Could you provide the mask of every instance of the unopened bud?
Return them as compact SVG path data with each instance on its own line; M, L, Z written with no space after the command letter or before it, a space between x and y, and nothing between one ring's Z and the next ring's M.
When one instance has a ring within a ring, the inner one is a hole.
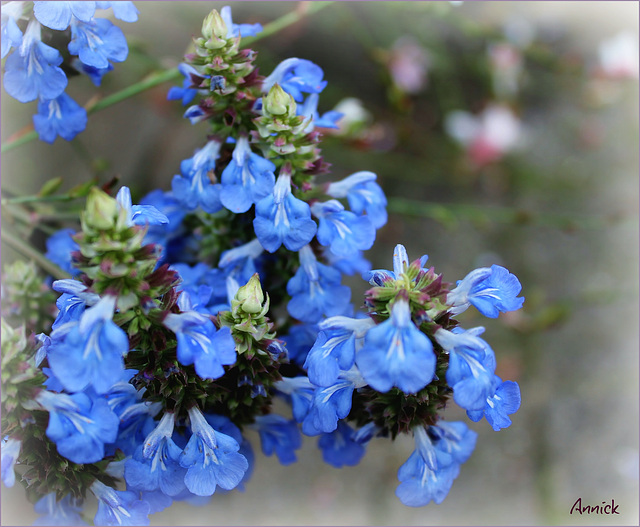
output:
M224 21L218 12L214 8L203 21L202 32L203 37L207 40L205 47L212 49L217 49L226 45L226 38L228 31L228 29Z
M264 297L259 278L259 276L256 272L252 277L247 283L247 284L239 288L236 295L236 299L240 302L241 309L246 313L254 314L259 312L263 309Z
M98 230L106 230L115 226L118 216L118 208L117 201L101 190L94 186L88 195L86 209L83 214L83 222L89 227Z
M292 96L286 93L276 82L264 98L263 102L265 110L272 115L279 116L287 114L288 112L292 115L295 115L296 109L296 104Z

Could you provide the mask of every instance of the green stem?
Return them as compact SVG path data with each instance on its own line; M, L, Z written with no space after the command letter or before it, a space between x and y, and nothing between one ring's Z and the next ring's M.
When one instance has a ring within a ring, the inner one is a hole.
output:
M14 204L32 203L45 202L59 202L70 201L79 198L67 195L55 195L45 196L31 195L29 196L22 196L11 198L3 198L0 202L2 206Z
M144 79L126 88L106 97L87 107L87 113L91 114L107 108L122 101L166 82L173 81L180 79L181 75L176 67L163 71L152 73ZM263 30L259 35L242 39L242 46L250 45L263 38L270 36L286 27L295 23L305 17L314 14L334 2L314 2L300 4L305 8L300 8L285 15L265 25ZM4 153L29 142L37 138L38 133L25 127L24 132L17 137L6 141L0 148L0 152Z
M56 279L61 279L70 278L70 275L45 258L45 256L26 242L5 229L0 232L1 239L10 246L14 248L18 252L24 256L31 259L45 271Z

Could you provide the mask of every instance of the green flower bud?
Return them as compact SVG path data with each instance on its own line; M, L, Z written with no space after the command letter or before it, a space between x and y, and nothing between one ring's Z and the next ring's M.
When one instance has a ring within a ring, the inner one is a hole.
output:
M224 21L218 12L214 9L203 21L202 32L203 37L207 40L205 47L209 49L218 49L225 46L227 43L226 37L228 29Z
M247 284L239 288L235 298L239 303L240 309L246 313L255 314L261 312L263 308L264 296L261 286L258 274L256 272L252 277L247 283Z
M82 216L83 223L89 228L102 231L115 227L118 217L118 208L116 200L101 190L94 186L88 195L86 209Z
M267 95L264 99L264 107L267 112L275 116L282 116L286 114L290 116L295 116L296 112L296 104L292 96L287 93L276 83L269 91Z

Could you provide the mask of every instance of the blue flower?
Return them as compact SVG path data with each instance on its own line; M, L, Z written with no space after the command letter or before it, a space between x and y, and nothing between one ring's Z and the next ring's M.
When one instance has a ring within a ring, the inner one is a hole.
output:
M33 115L33 120L34 128L39 135L40 140L50 143L54 142L57 135L70 142L75 136L86 128L87 120L87 113L85 109L79 105L70 97L65 93L63 93L55 99L49 100L45 100L41 99L38 104L38 113Z
M312 402L315 388L310 382L308 378L304 376L300 376L292 378L285 377L273 384L276 390L280 393L286 396L290 402L294 419L298 422L302 422L307 415Z
M291 327L288 334L281 337L285 343L288 356L290 361L301 366L303 365L310 350L313 346L316 340L318 333L318 329L316 324L298 324Z
M58 501L56 497L56 492L52 492L42 497L34 506L35 512L44 516L39 517L33 524L35 526L85 526L89 524L84 522L80 514L82 510L75 498L68 494Z
M71 253L75 251L79 250L79 246L72 237L76 232L71 229L61 229L49 237L46 241L46 250L45 257L65 271L73 276L82 273L72 265Z
M100 18L85 23L74 19L71 24L71 39L68 46L69 51L72 55L76 55L85 64L99 69L109 67L110 61L121 62L127 58L128 48L126 39L122 31L108 20Z
M366 386L366 382L357 370L353 369L346 372L341 372L337 382L327 387L316 387L308 413L303 422L302 427L303 433L310 436L336 431L338 420L346 418L352 407L352 397L354 389Z
M434 470L428 467L418 452L414 451L406 462L398 469L398 477L400 484L396 490L396 495L404 505L415 507L426 506L431 501L439 505L445 499L455 479L459 473L459 464L454 464L442 469Z
M84 22L89 22L92 18L95 12L96 6L96 2L92 1L34 1L34 16L41 24L55 30L63 30L67 29L73 17Z
M94 306L84 311L79 322L67 329L63 326L58 327L52 334L52 342L48 350L49 363L55 375L70 392L78 392L91 385L99 394L106 393L119 379L124 367L123 356L129 352L129 343L126 333L112 321L116 301L116 297L106 296Z
M322 80L323 72L319 66L308 60L296 58L289 58L280 63L270 75L263 80L262 91L267 94L272 86L277 83L283 90L291 95L296 102L302 102L303 98L302 93L320 93L328 83Z
M418 329L412 320L408 301L402 298L394 302L389 319L369 330L366 335L364 345L356 355L356 364L371 387L381 392L386 392L395 386L407 393L416 393L430 383L435 373L436 358L430 339Z
M1 59L6 56L12 47L17 48L21 43L23 35L17 24L16 20L21 17L23 10L23 6L21 2L13 2L2 5L1 16Z
M291 192L291 177L288 173L281 171L273 190L273 194L268 195L256 204L256 216L253 222L255 232L262 245L268 252L273 253L283 244L288 250L297 251L312 240L317 230L317 225L311 218L309 204L294 197Z
M357 319L341 316L335 316L320 322L317 339L310 351L303 366L307 370L310 381L317 386L329 386L336 381L341 370L349 370L355 362L356 339L362 339L369 328L376 324L369 318Z
M322 451L323 460L328 463L337 468L344 466L353 466L357 465L365 454L365 449L361 443L355 442L352 438L354 431L346 422L339 421L336 430L330 433L323 434L318 441L318 445Z
M88 76L92 83L96 86L100 86L102 81L103 76L114 69L113 65L109 64L106 68L97 68L84 64L78 57L73 57L71 61L71 67L80 73Z
M406 269L409 265L409 258L405 247L398 243L394 249L393 260L393 271L385 270L381 269L373 270L363 273L362 278L374 286L383 286L386 282L399 279L401 275L405 274ZM420 266L423 267L429 257L425 255L420 258Z
M343 314L348 308L351 294L350 287L340 285L341 279L340 273L336 270L317 262L312 250L309 246L303 246L299 252L301 264L295 274L287 283L287 292L292 297L286 306L290 315L298 320L308 323L318 322L324 316L334 316Z
M189 491L199 496L209 496L213 494L217 486L227 490L233 489L239 484L248 468L248 463L245 457L238 453L239 446L236 440L229 436L216 431L209 425L200 411L196 406L188 410L192 434L180 458L180 464L188 470L184 480Z
M479 268L469 273L463 280L458 282L457 287L451 291L447 297L447 302L452 306L451 313L455 315L465 311L471 304L475 307L485 316L492 318L497 318L500 312L513 311L522 308L524 297L517 297L522 288L518 278L503 267L494 264L489 268Z
M311 208L312 214L319 218L319 225L317 233L317 239L323 246L329 246L332 253L340 257L349 257L355 255L358 251L370 249L375 239L375 229L367 216L356 216L353 212L345 211L343 206L336 200L331 200L323 203L319 202L314 203Z
M376 174L368 171L362 171L353 174L338 182L332 182L327 189L327 194L332 197L340 199L346 197L353 212L357 214L361 214L366 213L374 227L378 229L385 225L388 218L386 209L387 201L384 193L381 188L376 182Z
M428 432L433 439L435 447L437 451L437 458L441 466L445 466L451 463L463 464L469 459L475 447L478 434L472 430L463 422L452 422L441 420L438 424L429 428Z
M343 274L351 276L355 274L362 275L371 270L371 262L364 257L362 251L357 251L348 257L338 256L333 253L330 248L326 248L323 252L325 258L329 265L337 269Z
M274 171L276 166L271 162L252 152L246 136L241 136L237 140L232 159L223 172L221 178L222 189L220 195L220 199L225 208L236 213L242 213L248 211L253 204L268 196L272 193L275 183Z
M98 509L94 519L94 525L110 526L114 525L123 526L144 526L149 525L149 521L148 516L150 512L150 507L148 503L140 499L138 493L127 491L117 491L97 480L91 485L90 489L98 500Z
M177 357L181 364L186 365L195 364L196 373L203 379L216 379L225 374L223 366L235 364L236 358L236 352L235 343L228 326L217 330L210 318L194 311L190 311L178 314L170 314L165 318L164 325L176 333L178 345L177 350Z
M190 88L193 84L192 76L197 77L202 77L193 66L182 62L178 67L179 72L185 77L182 88L175 86L171 87L167 95L167 100L181 100L183 105L186 105L193 101L198 93L198 89Z
M21 445L21 441L13 438L3 438L1 445L1 455L0 459L1 475L0 479L6 487L12 487L15 483L15 477L14 466L20 453Z
M477 422L484 416L495 431L497 431L510 426L512 422L508 415L515 413L519 409L521 402L520 390L518 384L512 381L502 381L498 376L494 376L494 380L495 392L486 399L486 404L483 410L467 411L467 415L472 421Z
M76 280L58 280L53 282L52 288L56 291L63 293L56 301L56 305L59 310L58 315L51 328L54 330L68 322L79 322L79 321L87 306L92 306L100 301L99 295L87 291L87 286ZM69 331L70 327L68 325L64 334Z
M171 437L173 433L175 422L175 415L167 411L155 428L136 449L132 457L125 462L124 475L128 488L141 491L154 491L159 489L168 496L175 496L184 491L186 487L184 480L187 470L180 465L179 460L183 450L175 444Z
M46 431L47 437L56 443L57 449L60 454L75 463L94 463L103 459L105 452L104 444L115 441L118 433L119 419L110 408L106 400L102 398L96 398L92 399L84 393L78 393L70 395L41 391L36 397L36 401L42 405L49 413L49 421Z
M340 127L335 123L345 115L336 111L331 111L327 112L320 118L317 108L319 99L319 95L316 93L311 93L305 100L303 104L297 107L297 114L308 119L308 124L304 130L304 133L309 133L314 130L315 127L337 129Z
M127 226L138 225L161 225L168 224L169 220L166 215L159 211L156 207L149 205L132 205L132 200L130 191L128 187L123 186L117 194L116 199L119 210L125 210L127 215Z
M454 390L454 400L458 405L467 410L483 410L487 399L493 392L494 373L496 365L494 352L485 341L477 336L484 328L478 328L458 333L450 332L441 328L434 335L436 340L449 355L449 364L446 376L447 382Z
M54 99L62 94L67 85L67 78L62 69L58 67L64 60L57 50L41 42L41 26L33 19L27 27L19 49L8 57L5 64L4 86L7 93L22 103L33 101L39 97L46 100Z
M172 183L172 188L174 195L187 210L193 210L199 206L207 213L214 213L221 209L220 194L221 185L212 183L208 175L214 171L220 153L221 143L215 140L211 140L202 148L196 151L193 157L181 162L181 175L174 176Z
M298 449L302 446L302 440L296 422L274 414L256 416L255 423L252 427L258 430L261 442L262 451L266 456L270 456L275 452L279 460L282 465L288 465L295 462L297 459L294 451Z
M114 17L120 20L131 23L137 21L139 12L132 1L125 1L119 0L117 1L97 1L95 6L99 9L107 9L112 8Z
M224 6L220 12L221 17L228 29L226 39L242 36L242 37L255 36L263 30L262 25L258 23L252 24L236 24L232 22L231 9L229 6Z

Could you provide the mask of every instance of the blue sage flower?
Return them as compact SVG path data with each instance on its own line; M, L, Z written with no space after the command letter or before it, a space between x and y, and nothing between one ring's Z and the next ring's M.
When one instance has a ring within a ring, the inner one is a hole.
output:
M101 18L85 22L75 19L71 23L71 38L68 47L70 53L77 56L84 64L100 69L109 67L110 62L122 62L127 58L128 52L127 42L122 30L106 19Z
M248 468L247 458L238 453L239 446L236 440L225 434L216 431L209 425L200 411L196 406L188 410L192 434L180 458L180 465L188 469L184 481L189 491L199 496L209 496L213 494L218 486L226 490L231 490L239 484Z
M316 223L312 220L309 205L293 196L291 190L291 175L285 171L281 171L272 193L261 200L256 205L256 216L253 222L256 235L262 245L268 252L273 253L283 244L288 250L295 251L299 250L313 239L317 229Z
M217 379L226 373L223 366L235 364L236 358L236 352L235 343L228 326L217 330L210 318L194 311L190 311L177 314L168 314L163 323L176 334L178 344L177 349L177 357L181 364L186 365L194 364L196 372L202 379Z
M58 136L70 142L75 136L86 128L87 122L87 113L85 109L78 104L69 96L64 92L56 98L51 100L45 100L41 99L38 104L38 111L33 117L34 128L42 141L49 143L53 143Z
M41 515L33 524L35 526L84 526L88 525L81 517L82 508L74 498L69 493L61 499L57 500L56 492L52 492L42 497L34 506L34 511Z
M6 487L12 487L15 483L15 476L14 467L20 452L22 442L14 438L3 438L1 444L1 454L0 458L1 476L0 478Z
M71 229L61 229L50 236L46 241L46 249L45 257L62 269L73 276L80 274L80 271L72 265L71 253L80 249L78 245L72 237L76 232Z
M315 388L306 376L292 377L294 378L285 377L274 383L274 387L279 393L284 395L291 404L293 416L296 422L302 422L307 415L313 399Z
M43 25L52 29L61 31L67 29L73 17L83 22L88 22L92 20L96 7L96 2L92 1L35 1L33 9L35 18Z
M311 206L311 213L320 219L317 234L317 240L324 246L328 246L332 253L340 257L349 257L355 255L358 251L370 249L375 241L375 229L368 216L357 216L352 212L345 210L341 203L336 200L331 200L325 203L317 202Z
M96 1L96 9L107 9L112 8L114 17L125 22L129 22L129 23L137 21L139 12L132 1L117 0L119 1Z
M354 431L345 421L339 421L335 431L321 435L318 441L318 445L322 452L323 460L327 463L337 468L345 466L353 466L357 465L365 454L365 449L363 445L353 440Z
M202 77L198 71L192 66L186 63L179 63L178 68L179 72L185 77L182 87L173 86L169 90L167 96L167 100L181 100L184 106L192 102L198 93L199 89L192 88L194 78Z
M59 65L63 62L63 58L57 50L41 42L41 26L37 21L31 20L28 25L19 48L7 58L5 65L4 86L7 93L22 103L30 102L38 98L46 100L56 99L65 89L67 85L67 77Z
M288 420L282 416L273 414L269 414L255 417L255 424L250 427L257 429L260 437L262 450L266 456L270 456L275 452L281 464L286 465L293 463L297 460L295 450L299 449L302 445L302 439L298 428L294 420Z
M479 268L469 273L447 296L447 303L453 307L449 311L455 315L465 311L471 304L475 307L485 316L492 318L497 318L500 312L506 312L520 309L524 301L524 297L517 297L522 288L518 278L503 267L494 264L489 268Z
M18 48L22 41L22 33L17 24L17 20L22 16L23 6L23 2L10 2L2 5L1 16L1 58L3 59L9 52L11 48Z
M41 391L36 397L36 401L49 412L49 421L46 431L47 437L56 444L59 453L74 463L94 463L103 459L105 454L105 444L115 441L118 433L119 419L111 409L105 399L97 397L92 399L84 393L77 393L70 395Z
M221 143L216 140L211 140L202 148L197 150L193 157L182 161L181 166L181 175L175 175L172 181L172 188L174 195L187 210L195 210L198 206L208 213L214 213L221 209L220 195L221 185L212 183L209 177L209 173L213 172L220 154Z
M129 352L129 343L126 333L112 321L115 307L116 297L105 296L94 306L84 311L79 321L70 327L60 326L51 335L52 341L48 351L48 361L55 375L68 391L77 392L91 386L100 394L106 393L119 379L124 367L123 356Z
M246 136L241 136L237 140L233 153L232 159L222 173L220 199L225 208L236 213L242 213L248 211L253 204L258 202L272 193L275 183L275 165L270 161L252 152Z
M149 521L148 516L150 512L150 506L146 501L142 501L137 493L129 491L118 491L105 485L97 479L89 488L98 500L98 509L94 519L94 525L111 526L144 526L149 525Z
M129 187L123 186L116 195L116 199L119 210L125 210L127 217L127 226L138 225L161 225L168 224L169 220L165 214L161 212L155 207L151 205L132 205L132 199Z
M227 28L227 32L226 39L233 38L240 36L242 37L255 36L263 30L262 25L258 23L252 24L237 24L233 23L231 12L231 8L228 6L224 6L220 11L220 15Z
M498 431L511 425L512 421L508 416L514 413L519 409L521 402L520 390L518 384L513 381L502 381L499 376L494 376L493 384L494 388L494 393L486 399L486 404L483 410L467 410L467 414L470 419L475 422L479 421L484 416L495 431Z
M386 209L387 201L383 191L376 181L377 176L373 172L365 171L360 171L349 176L341 181L330 183L326 191L329 196L339 199L346 197L353 212L360 215L366 213L371 222L377 230L386 224L388 217Z
M303 93L320 93L325 87L328 82L323 80L323 71L319 66L308 60L296 58L289 58L280 63L269 76L264 79L262 86L262 92L267 93L277 82L283 90L291 95L296 102L302 102L303 98Z
M329 111L320 116L317 109L319 98L318 93L311 93L305 100L303 104L297 106L297 114L308 120L308 124L304 130L305 135L311 132L317 127L322 128L338 129L339 127L336 123L345 115L336 111Z
M287 292L292 297L287 306L288 313L296 319L308 323L316 323L324 316L335 316L344 314L349 307L351 292L349 287L341 285L341 275L338 271L318 262L311 248L307 245L300 249L300 266L293 277L287 282Z
M371 387L381 392L388 392L394 385L406 393L416 393L430 383L435 373L436 358L430 339L418 329L412 320L408 301L400 297L391 307L391 318L368 330L364 345L356 354L356 364Z

